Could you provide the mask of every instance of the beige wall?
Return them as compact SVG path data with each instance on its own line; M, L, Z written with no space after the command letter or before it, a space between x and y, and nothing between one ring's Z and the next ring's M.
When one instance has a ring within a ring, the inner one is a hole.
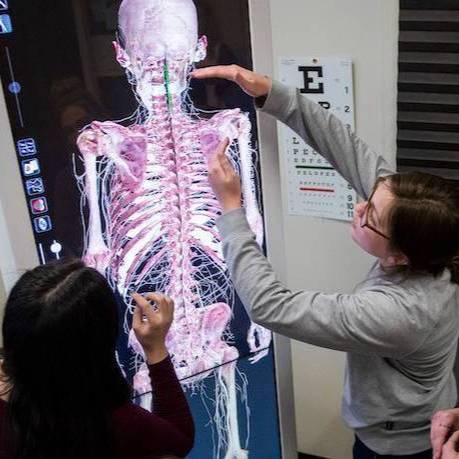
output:
M277 69L279 58L286 56L316 56L320 57L335 56L351 57L354 62L354 74L356 130L374 149L387 154L388 158L394 159L396 128L396 76L398 0L271 0L274 61ZM344 354L293 342L293 358L297 435L299 451L331 458L342 459L351 458L352 433L344 427L340 417L340 401L342 389ZM284 224L287 266L287 281L290 288L349 292L364 276L372 260L358 249L349 238L349 224L325 220L289 216L284 212ZM282 183L283 189L285 197L285 183Z

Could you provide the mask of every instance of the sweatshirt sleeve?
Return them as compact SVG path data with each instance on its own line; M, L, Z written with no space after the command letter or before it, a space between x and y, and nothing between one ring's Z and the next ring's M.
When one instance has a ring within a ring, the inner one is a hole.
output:
M272 89L266 100L256 100L257 105L262 105L261 110L285 124L298 134L305 142L321 154L352 186L360 196L366 198L370 195L377 178L393 174L396 170L383 156L375 152L349 129L340 119L322 107L301 94L297 89L289 87L277 81L273 81Z
M290 291L277 278L270 264L261 251L247 222L243 208L224 214L217 222L223 242L224 255L234 284L240 298L252 320L268 329L291 338L311 344L336 350L400 358L411 353L417 349L425 337L418 321L413 315L415 309L403 291L397 292L389 291L383 287L354 294L326 294L315 291Z
M165 455L171 455L181 457L186 457L193 447L195 434L193 419L184 393L175 373L170 357L168 357L162 361L148 367L151 379L153 400L152 413L132 403L127 403L114 412L114 424L117 453L117 457L161 457Z
M185 449L191 449L194 441L194 424L190 409L181 385L177 377L170 356L162 361L153 365L149 365L149 369L152 386L153 401L152 402L152 413L159 418L167 422L171 427L171 435L176 431L176 438L172 443L179 442L184 445Z

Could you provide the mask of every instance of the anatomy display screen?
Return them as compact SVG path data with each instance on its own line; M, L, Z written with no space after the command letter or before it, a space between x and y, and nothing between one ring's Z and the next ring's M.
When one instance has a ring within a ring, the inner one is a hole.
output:
M228 137L232 143L227 153L242 178L243 199L249 222L261 247L264 238L255 116L251 99L229 81L193 81L189 74L195 67L232 63L252 67L249 19L247 0L59 0L28 2L0 0L0 73L39 257L42 263L68 256L79 257L106 276L118 300L122 331L118 347L118 361L134 388L137 402L148 408L151 404L150 383L143 352L131 330L132 312L131 292L160 291L174 298L176 315L166 342L177 373L187 393L197 423L198 439L190 458L280 457L276 395L271 334L250 321L233 288L223 257L220 239L215 222L222 211L207 181L207 159L221 139Z

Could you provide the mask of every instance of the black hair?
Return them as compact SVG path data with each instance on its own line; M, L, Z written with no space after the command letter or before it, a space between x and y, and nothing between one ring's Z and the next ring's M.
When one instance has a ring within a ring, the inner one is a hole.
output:
M130 399L132 392L117 363L115 351L118 334L118 309L115 297L106 280L99 272L86 266L79 260L52 262L26 272L14 286L7 301L3 323L4 353L3 370L11 386L9 397L7 420L8 449L14 459L70 459L109 458L113 456L113 440L110 420L112 411Z

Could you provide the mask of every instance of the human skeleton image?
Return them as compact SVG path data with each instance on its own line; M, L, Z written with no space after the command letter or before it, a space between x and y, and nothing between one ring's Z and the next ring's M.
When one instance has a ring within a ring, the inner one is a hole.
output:
M237 360L240 356L234 337L242 332L232 325L235 295L223 257L221 243L215 222L222 211L208 183L207 170L208 158L222 139L229 138L231 145L226 153L241 175L244 205L250 225L259 244L263 244L263 225L257 200L258 190L256 155L251 146L251 124L248 116L237 109L219 111L211 114L201 112L193 106L188 92L190 73L196 64L206 58L207 37L198 37L198 24L196 8L192 0L123 0L119 10L119 35L114 44L117 61L125 70L139 104L136 114L123 121L94 121L82 131L77 141L84 167L84 174L78 177L82 194L85 241L83 257L87 264L104 274L125 303L124 332L129 334L129 346L133 354L132 363L120 362L122 367L132 364L135 375L132 386L146 408L151 404L149 375L142 350L130 328L133 308L131 293L154 291L165 293L175 301L175 318L166 341L178 376L185 388L194 392L205 378L215 377L214 421L218 440L214 446L214 457L230 459L249 457L238 432L238 396L244 399L244 384L237 384ZM271 333L251 322L246 336L252 363L267 355L271 339Z

